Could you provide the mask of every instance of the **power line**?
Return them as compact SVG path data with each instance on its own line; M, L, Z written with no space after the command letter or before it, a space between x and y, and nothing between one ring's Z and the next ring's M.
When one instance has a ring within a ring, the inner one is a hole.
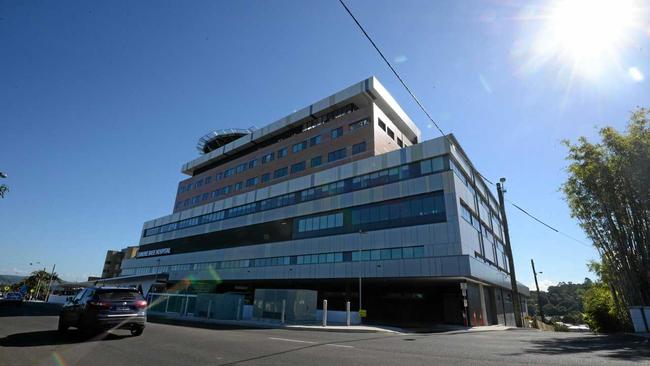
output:
M351 11L347 6L343 0L339 0L340 3L349 15L354 21L358 27L380 56L419 107L429 120L446 140L451 144L453 143L437 123L431 116L427 110L407 85L406 83L396 70L384 55L377 45ZM591 248L592 246L569 235L553 227L530 213L513 202L508 200L509 203L529 217L551 230L575 241L587 247ZM489 183L494 186L494 183L475 169L476 173Z
M445 138L447 136L440 127L431 116L426 109L400 76L375 43L344 2L343 0L338 0L355 22L359 28L375 49L383 60L386 63L393 73L411 96L430 121Z

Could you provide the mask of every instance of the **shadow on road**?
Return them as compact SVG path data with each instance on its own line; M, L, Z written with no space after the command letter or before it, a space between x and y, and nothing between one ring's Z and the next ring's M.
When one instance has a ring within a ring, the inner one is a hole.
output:
M597 352L604 353L603 356L617 359L634 361L645 360L650 360L650 340L634 336L618 335L602 336L566 337L531 341L533 347L526 350L527 353L534 353L548 355L560 355Z
M63 333L53 330L47 330L45 331L38 331L12 334L0 339L0 347L30 347L35 346L58 345L86 342L107 341L117 340L131 336L123 335L119 335L111 333L104 333L91 335L80 331L70 331Z
M62 306L58 304L42 303L30 303L26 302L19 304L0 303L0 317L32 316L57 316Z

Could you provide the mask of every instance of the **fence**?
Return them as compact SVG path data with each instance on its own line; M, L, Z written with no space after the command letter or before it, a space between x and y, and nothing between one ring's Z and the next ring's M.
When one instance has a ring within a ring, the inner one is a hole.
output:
M167 313L176 314L184 316L193 316L195 312L197 295L161 293L149 293L147 297L149 305L148 311L154 313Z

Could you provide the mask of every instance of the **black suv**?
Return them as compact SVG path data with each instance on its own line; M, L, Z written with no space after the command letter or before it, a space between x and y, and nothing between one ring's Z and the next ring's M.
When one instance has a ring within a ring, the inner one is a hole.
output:
M58 330L64 332L71 326L84 330L130 329L132 335L139 336L145 328L147 302L136 288L112 287L90 287L82 290L73 298L69 299L60 312Z

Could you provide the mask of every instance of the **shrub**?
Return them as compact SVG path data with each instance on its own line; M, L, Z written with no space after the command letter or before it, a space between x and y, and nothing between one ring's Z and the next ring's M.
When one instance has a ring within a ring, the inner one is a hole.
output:
M598 284L593 286L585 292L583 298L584 312L584 320L589 326L591 330L602 333L609 333L616 332L621 330L621 325L616 316L614 301L608 287L602 284Z

